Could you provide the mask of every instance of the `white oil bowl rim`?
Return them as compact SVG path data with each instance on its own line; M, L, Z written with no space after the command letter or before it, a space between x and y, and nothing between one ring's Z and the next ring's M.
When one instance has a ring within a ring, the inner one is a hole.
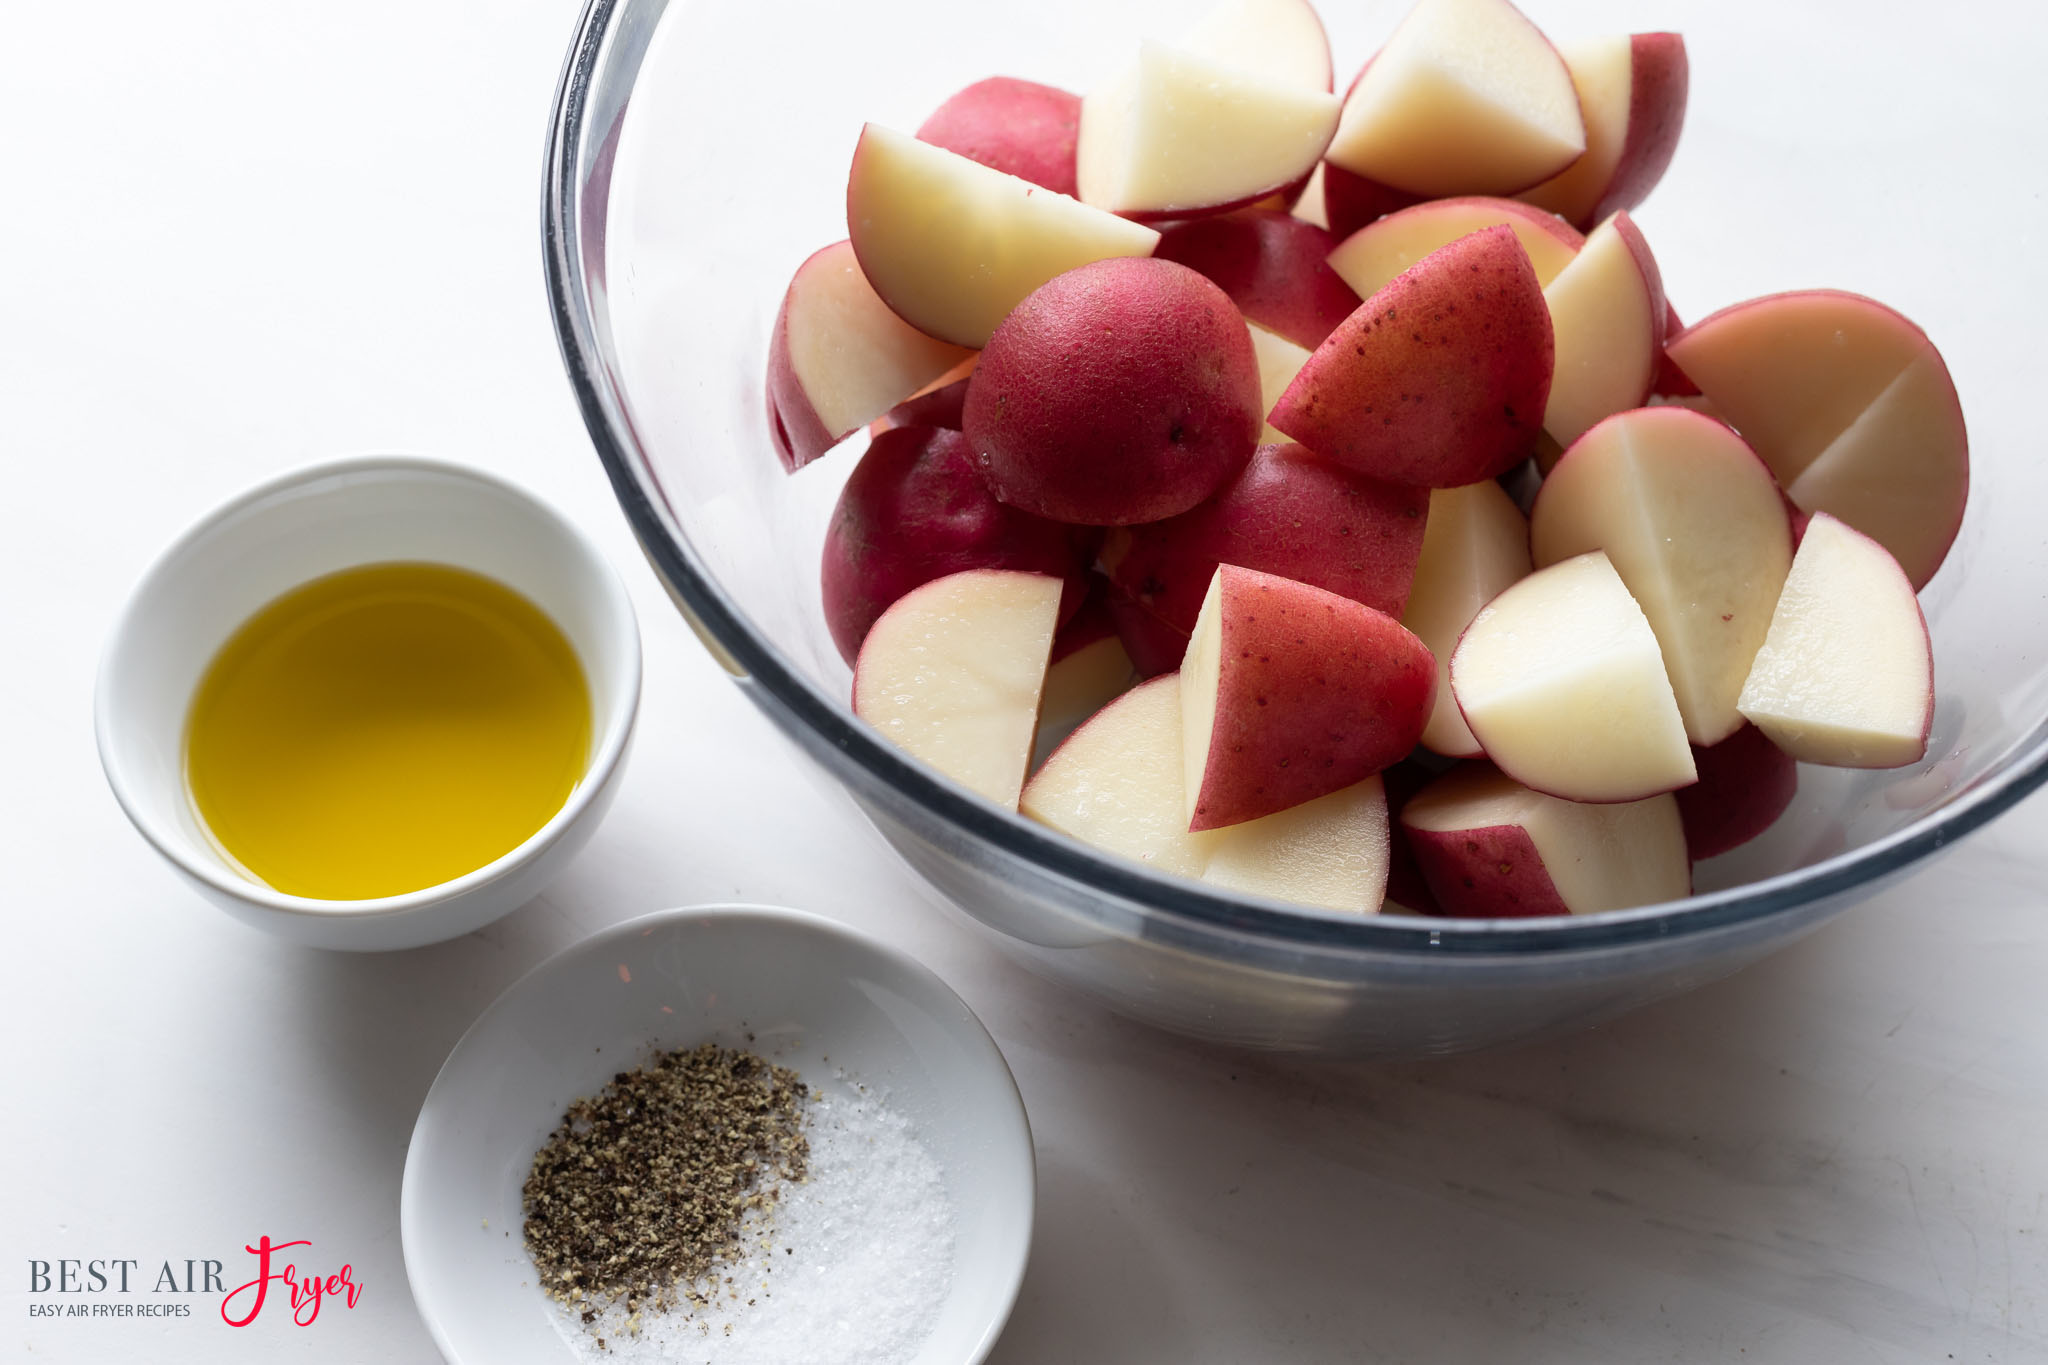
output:
M992 1351L1015 1308L1030 1257L1037 1197L1035 1149L1028 1112L1007 1060L979 1016L939 974L912 955L850 925L814 912L755 903L719 902L664 909L627 919L581 938L545 958L504 989L465 1030L450 1049L424 1099L409 1142L400 1191L400 1234L409 1283L419 1313L438 1349L451 1363L459 1358L453 1342L448 1339L431 1295L424 1293L413 1274L411 1248L423 1234L419 1225L428 1216L422 1205L420 1138L438 1092L472 1039L490 1027L514 999L571 960L602 952L617 942L638 940L655 930L688 923L751 921L817 933L882 960L917 982L940 1001L952 1004L972 1029L955 1032L976 1056L978 1068L1001 1080L998 1091L1008 1099L1002 1118L1014 1125L1026 1157L1021 1174L1022 1218L1017 1225L1014 1256L1004 1258L990 1273L1006 1278L998 1307L964 1365L978 1365Z
M622 580L596 543L575 524L530 490L485 470L452 461L410 454L370 453L323 460L262 481L198 517L151 561L127 596L101 652L94 697L95 736L102 767L115 798L133 824L159 853L190 876L229 896L265 909L312 918L368 919L398 916L462 896L515 872L557 843L591 805L620 761L636 723L641 684L641 647L636 616ZM576 548L589 582L598 588L624 623L610 719L566 802L541 828L499 858L460 877L405 894L356 901L294 896L241 877L217 862L189 857L185 841L165 829L130 783L110 741L123 722L114 712L110 682L117 654L132 633L141 602L161 576L219 526L265 500L296 487L343 476L381 475L397 478L423 474L478 486L511 497L549 522Z

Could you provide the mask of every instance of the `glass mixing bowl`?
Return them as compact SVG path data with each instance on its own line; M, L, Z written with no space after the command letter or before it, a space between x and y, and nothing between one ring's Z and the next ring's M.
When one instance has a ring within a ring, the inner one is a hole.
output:
M646 553L684 616L750 699L848 791L905 859L1016 959L1125 1013L1186 1034L1251 1047L1349 1054L1419 1054L1465 1049L1585 1024L1725 974L1815 927L2006 809L2042 781L2048 749L2048 599L2038 518L2048 466L2026 454L2031 417L2022 367L2044 290L2040 258L2009 238L2011 225L2037 220L2022 167L2038 116L1987 118L1981 104L2041 102L2029 70L2048 40L1949 27L1868 24L1838 5L1858 44L1851 64L1824 15L1779 15L1768 41L1704 3L1687 29L1694 73L1689 126L1670 176L1638 217L1687 316L1773 289L1822 284L1874 293L1922 322L1952 363L1975 436L1976 486L1960 541L1923 599L1934 637L1940 697L1928 762L1889 774L1803 768L1797 803L1766 837L1698 868L1698 894L1682 902L1553 921L1475 921L1335 914L1234 897L1103 855L976 798L883 742L849 712L849 677L821 618L817 565L823 524L857 451L845 448L791 477L783 473L766 434L761 374L770 329L788 275L812 249L843 236L845 165L863 119L911 130L951 90L990 73L1016 74L1080 90L1140 33L1180 23L1174 0L1045 0L981 22L949 0L797 6L742 0L591 0L573 40L551 125L543 209L547 284L566 366L595 445ZM1353 71L1398 15L1396 7L1325 4L1341 76ZM1901 98L1909 73L1949 61L1978 99ZM1557 34L1611 30L1627 18L1559 0L1534 16ZM1940 202L1936 183L1970 187L1968 205Z

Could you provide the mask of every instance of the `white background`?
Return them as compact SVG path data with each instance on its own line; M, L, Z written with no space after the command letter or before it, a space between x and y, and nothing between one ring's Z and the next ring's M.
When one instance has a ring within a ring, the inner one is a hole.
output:
M544 955L601 925L664 906L724 898L793 904L844 917L920 954L981 1012L1014 1066L1037 1130L1042 1187L1034 1261L997 1363L1306 1361L2048 1361L2048 933L2039 889L2048 809L2035 800L1931 870L1746 975L1568 1041L1439 1064L1331 1067L1228 1055L1149 1033L1023 975L950 918L703 658L639 561L571 405L545 315L536 231L541 135L574 9L564 0L354 0L347 5L111 0L0 8L0 112L9 152L0 204L0 719L4 1133L0 1140L0 1358L40 1361L431 1361L405 1285L396 1225L398 1178L415 1109L454 1038L496 993ZM642 736L614 816L552 892L482 934L421 952L360 957L288 949L237 926L180 888L126 825L99 778L89 724L95 650L146 560L184 523L261 476L334 453L394 448L472 460L530 484L602 538L633 586L649 650ZM30 1320L29 1260L229 1258L261 1236L312 1239L306 1265L353 1264L363 1300L300 1330L273 1308L257 1328L229 1331L204 1297L184 1322ZM2039 224L2013 224L2015 250L2041 249Z

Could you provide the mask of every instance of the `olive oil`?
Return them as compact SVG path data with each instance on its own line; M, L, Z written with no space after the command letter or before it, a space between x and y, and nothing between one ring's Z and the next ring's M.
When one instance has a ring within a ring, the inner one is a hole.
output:
M590 691L576 654L558 627L534 603L491 578L436 563L392 562L345 570L304 584L261 608L219 649L196 690L185 732L185 773L194 808L219 849L250 876L284 893L324 899L365 899L414 892L475 871L524 842L562 807L587 765L592 729Z

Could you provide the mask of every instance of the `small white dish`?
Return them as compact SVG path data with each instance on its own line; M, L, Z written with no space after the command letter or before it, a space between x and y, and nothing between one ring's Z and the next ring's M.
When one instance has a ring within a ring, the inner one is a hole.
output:
M318 464L264 483L206 516L172 543L146 572L119 616L101 662L94 704L100 759L115 796L138 830L200 893L247 924L307 946L384 951L419 946L469 933L531 900L586 842L608 807L634 727L642 672L637 624L623 585L599 550L577 529L535 496L488 474L458 465L407 456L365 456ZM183 774L183 733L193 691L219 647L260 607L310 579L360 565L400 559L450 564L492 577L530 598L564 631L584 668L593 704L591 755L584 774L561 810L521 846L461 878L405 895L354 901L291 896L247 878L216 852L191 805Z
M999 1050L967 1006L929 968L861 934L814 914L765 907L707 906L665 911L625 922L578 943L531 971L490 1006L453 1049L424 1102L408 1151L400 1205L402 1243L412 1296L433 1338L450 1365L560 1365L577 1357L558 1331L523 1245L522 1187L533 1159L570 1104L657 1051L711 1042L742 1047L797 1070L809 1085L831 1088L842 1071L902 1113L941 1168L955 1219L951 1287L914 1365L975 1365L991 1350L1015 1300L1028 1256L1035 1194L1034 1152L1023 1104Z

